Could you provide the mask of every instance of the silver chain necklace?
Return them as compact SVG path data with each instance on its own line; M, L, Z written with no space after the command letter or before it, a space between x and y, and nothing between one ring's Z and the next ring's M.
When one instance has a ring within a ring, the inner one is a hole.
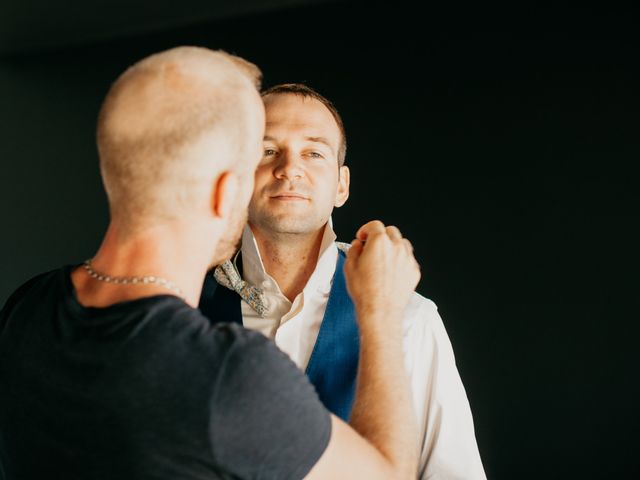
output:
M184 299L183 291L175 284L163 278L155 276L146 276L138 277L134 276L130 277L117 277L103 274L95 271L91 264L92 259L88 259L83 263L83 267L88 273L90 277L100 281L121 285L133 285L154 284L162 286L176 293L180 297Z

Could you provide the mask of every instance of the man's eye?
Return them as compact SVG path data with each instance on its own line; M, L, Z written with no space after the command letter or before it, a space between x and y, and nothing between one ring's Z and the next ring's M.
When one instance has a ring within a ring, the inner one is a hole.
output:
M324 158L322 154L318 152L308 152L307 155L308 156L312 158Z
M276 154L277 152L273 149L265 149L264 152L263 156L271 156Z

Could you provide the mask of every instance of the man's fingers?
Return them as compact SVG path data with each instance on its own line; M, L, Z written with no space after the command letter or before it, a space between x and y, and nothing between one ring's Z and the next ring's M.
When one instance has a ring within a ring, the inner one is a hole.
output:
M402 242L407 250L412 256L413 254L414 248L412 244L408 239L404 238L403 237Z
M396 226L385 226L381 221L371 221L361 227L358 231L350 249L347 254L347 262L345 266L345 274L350 294L356 303L362 306L370 304L393 309L405 306L412 291L414 291L421 277L420 268L413 253L413 247L409 240L403 238L402 234Z
M369 235L376 233L383 233L385 230L385 226L380 220L374 220L367 223L361 227L356 234L356 239L363 241L366 241Z
M386 232L388 236L389 236L391 240L396 241L402 240L402 235L398 228L394 226L387 226L386 228Z
M346 252L347 259L351 259L350 258L354 259L359 257L362 251L363 247L363 243L359 240L358 239L354 239L351 243L351 248Z

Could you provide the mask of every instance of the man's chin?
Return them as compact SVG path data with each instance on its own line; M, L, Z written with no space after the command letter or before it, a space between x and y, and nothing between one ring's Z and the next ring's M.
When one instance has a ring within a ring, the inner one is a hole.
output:
M271 219L272 221L265 222L262 224L263 228L273 234L288 235L302 235L315 232L323 225L318 225L318 222L313 222L308 218L294 218L288 217L286 218L278 218Z
M307 204L303 207L304 202L298 202L300 209L294 205L289 207L285 205L273 205L273 209L263 204L261 208L249 207L249 223L269 234L276 235L302 235L317 232L325 223L319 217L318 212Z

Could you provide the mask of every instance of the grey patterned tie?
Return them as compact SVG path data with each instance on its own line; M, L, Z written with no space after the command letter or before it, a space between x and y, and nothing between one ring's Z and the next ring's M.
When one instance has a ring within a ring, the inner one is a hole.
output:
M266 297L264 291L260 288L250 284L242 279L232 260L228 260L223 263L214 269L214 277L219 284L231 290L236 291L245 302L263 318L267 316ZM343 242L335 242L337 247L343 252L347 252L351 245Z
M249 305L263 318L267 315L266 298L263 290L258 287L252 285L242 279L233 262L232 263L229 259L214 269L214 277L219 284L237 292L244 301Z

